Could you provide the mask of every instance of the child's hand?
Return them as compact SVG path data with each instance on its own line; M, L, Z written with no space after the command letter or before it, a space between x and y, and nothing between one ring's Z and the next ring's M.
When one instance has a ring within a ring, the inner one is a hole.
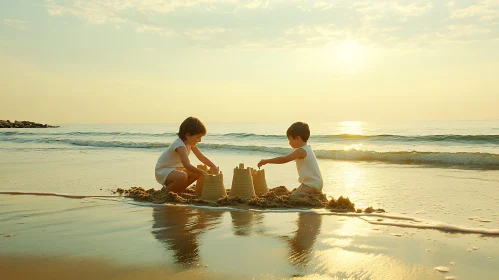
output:
M267 165L267 161L263 159L257 164L257 165L260 170L261 166L265 165L266 163Z
M212 174L218 175L219 173L219 169L215 166L214 166L210 168L209 173Z
M200 176L205 176L209 174L207 172L203 170L198 168L199 172L200 172Z

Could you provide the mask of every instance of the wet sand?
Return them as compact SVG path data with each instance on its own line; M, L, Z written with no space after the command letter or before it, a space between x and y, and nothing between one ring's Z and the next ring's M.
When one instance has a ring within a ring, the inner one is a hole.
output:
M254 212L226 209L210 210L189 207L146 204L123 198L95 198L73 199L57 197L13 195L0 195L0 272L4 279L70 279L157 279L166 277L170 279L200 278L207 279L322 279L339 278L370 279L443 279L452 275L459 279L494 279L499 273L499 238L474 234L459 234L430 230L374 225L354 216L323 215L301 212Z
M193 269L175 273L167 269L158 267L124 266L106 261L95 259L78 259L65 256L47 258L33 257L7 256L0 256L0 276L4 279L29 280L34 279L42 280L57 279L64 279L85 280L92 279L97 280L118 279L129 280L148 279L152 280L161 279L172 279L176 280L187 279L197 280L198 279L225 279L226 277L203 268Z

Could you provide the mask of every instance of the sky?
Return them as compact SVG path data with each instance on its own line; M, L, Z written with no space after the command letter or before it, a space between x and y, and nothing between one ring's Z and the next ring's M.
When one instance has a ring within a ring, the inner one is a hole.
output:
M370 1L244 0L13 0L0 2L0 119L23 120L57 124L74 123L177 123L189 116L196 116L205 122L264 122L317 121L466 120L499 119L499 0L382 0Z

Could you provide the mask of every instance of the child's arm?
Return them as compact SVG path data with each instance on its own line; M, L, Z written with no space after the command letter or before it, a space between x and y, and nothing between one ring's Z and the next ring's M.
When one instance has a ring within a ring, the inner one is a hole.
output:
M204 164L210 167L210 173L214 174L218 174L218 169L215 164L208 159L196 146L192 146L191 149L197 158Z
M202 170L197 168L191 164L187 154L187 150L185 147L181 146L175 149L178 154L179 154L181 161L184 167L185 168L190 171L196 173L201 174L205 174L206 172Z
M285 156L277 157L269 159L263 159L257 164L258 168L266 164L283 164L294 160L298 158L303 159L301 158L305 158L307 154L306 151L301 148L298 148L290 154L289 154Z

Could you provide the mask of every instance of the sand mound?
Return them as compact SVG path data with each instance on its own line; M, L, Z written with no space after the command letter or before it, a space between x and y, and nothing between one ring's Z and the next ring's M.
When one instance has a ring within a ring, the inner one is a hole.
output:
M270 190L266 193L258 197L256 196L252 198L248 201L248 205L256 206L263 208L291 208L300 207L322 208L326 206L328 201L324 194L314 194L308 197L303 198L291 196L291 192L287 190L284 186L280 186Z
M255 196L249 199L236 196L230 198L230 190L227 190L227 195L215 201L207 201L200 199L200 196L195 192L194 188L188 188L184 193L175 193L164 189L160 190L151 189L147 190L141 187L133 187L129 189L118 188L114 193L118 193L126 196L138 201L150 202L159 204L166 203L175 203L201 205L207 205L215 207L224 206L251 206L259 208L297 208L301 207L312 208L326 208L336 212L352 212L363 213L362 209L355 209L355 204L348 199L341 196L336 200L332 197L329 201L325 194L315 194L308 197L299 197L291 196L291 192L285 186L280 186L269 190L267 193L260 196ZM371 207L367 207L364 212L368 213L377 212L386 212L382 209L375 209Z

